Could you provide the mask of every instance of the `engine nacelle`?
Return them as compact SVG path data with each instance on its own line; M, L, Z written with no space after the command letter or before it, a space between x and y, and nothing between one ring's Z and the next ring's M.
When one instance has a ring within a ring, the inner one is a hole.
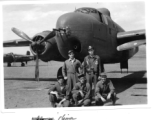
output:
M35 56L36 54L36 49L38 49L39 57L42 61L47 62L51 60L60 61L64 60L64 59L59 52L58 49L55 38L53 38L55 37L51 38L44 42L37 48L33 47L35 46L30 46L31 51ZM32 40L35 41L41 41L52 31L44 31L40 33L39 33L34 36Z

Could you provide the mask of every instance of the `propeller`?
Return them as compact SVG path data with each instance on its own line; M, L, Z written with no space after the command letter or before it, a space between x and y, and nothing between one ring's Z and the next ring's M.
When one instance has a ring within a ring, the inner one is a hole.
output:
M34 42L30 39L32 38L30 38L23 32L16 28L12 28L12 31L19 36L24 39L31 42L32 43Z
M40 40L40 44L44 42L50 38L54 37L56 35L55 31L53 31L45 37L41 42Z
M39 81L39 51L38 51L41 44L46 41L50 38L54 37L56 35L55 31L50 32L42 41L32 41L32 39L30 37L20 30L16 28L12 28L12 31L17 35L26 40L31 42L31 45L35 47L36 49L36 58L35 73L35 77L36 81Z
M37 50L36 55L36 60L35 73L35 77L36 81L39 81L39 57L37 52L38 52Z

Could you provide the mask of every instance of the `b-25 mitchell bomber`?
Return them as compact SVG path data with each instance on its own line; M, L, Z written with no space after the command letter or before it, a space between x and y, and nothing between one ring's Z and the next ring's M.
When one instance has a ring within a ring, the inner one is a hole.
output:
M4 54L3 59L4 59L3 62L8 64L6 65L9 67L11 67L11 63L21 62L21 66L25 66L25 62L27 64L28 61L30 61L34 60L34 56L31 56L29 51L27 51L26 55L17 54L11 53Z
M126 31L120 26L112 20L109 9L103 8L96 9L94 8L85 7L74 10L76 11L61 15L58 19L56 23L56 28L52 29L52 31L44 31L35 35L35 36L31 38L23 32L16 28L12 28L13 32L22 38L21 40L7 41L3 43L4 47L27 46L29 46L33 54L36 55L36 63L35 76L38 81L39 77L38 58L45 62L53 60L58 61L63 61L68 58L68 50L73 49L75 52L75 57L81 61L83 61L84 57L88 54L87 48L90 44L95 47L96 54L100 56L102 64L113 63L120 63L120 67L121 69L125 68L128 69L128 60L135 55L138 51L138 46L146 44L146 39L145 30Z

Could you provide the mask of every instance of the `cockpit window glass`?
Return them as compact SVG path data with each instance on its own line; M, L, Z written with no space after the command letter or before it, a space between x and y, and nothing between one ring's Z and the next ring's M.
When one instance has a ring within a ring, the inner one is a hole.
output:
M90 14L91 15L101 22L104 23L103 21L104 21L102 17L102 13L101 13L95 9L91 8L80 8L74 11L77 12L78 12L86 14Z
M79 12L88 14L91 13L97 13L97 10L90 8L80 8L82 9L78 9L74 12Z
M97 13L97 11L93 9L90 9L90 12L93 13Z
M87 9L81 9L81 12L84 13L89 14L90 11Z

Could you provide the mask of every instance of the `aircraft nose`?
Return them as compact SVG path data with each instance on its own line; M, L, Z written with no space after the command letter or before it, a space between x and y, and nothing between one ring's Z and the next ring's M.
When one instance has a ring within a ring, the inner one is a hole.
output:
M87 25L91 24L91 21L89 17L87 17L89 16L81 13L70 12L72 13L68 13L64 14L58 18L56 26L56 28L63 28L70 27L71 29L78 30L82 29L80 30L84 29L82 30L86 29L85 30L87 29L84 27L90 28L90 26L84 26ZM83 28L82 26L83 24Z
M68 54L67 56L68 50L72 49L73 50L77 53L81 52L81 44L83 40L84 42L84 39L83 39L85 35L86 31L91 31L92 29L91 25L91 21L87 18L88 17L80 13L76 13L72 12L71 13L67 13L59 17L57 21L56 28L59 29L65 29L65 32L61 31L63 32L58 32L56 38L57 36L57 42L59 50L63 57L68 58Z

